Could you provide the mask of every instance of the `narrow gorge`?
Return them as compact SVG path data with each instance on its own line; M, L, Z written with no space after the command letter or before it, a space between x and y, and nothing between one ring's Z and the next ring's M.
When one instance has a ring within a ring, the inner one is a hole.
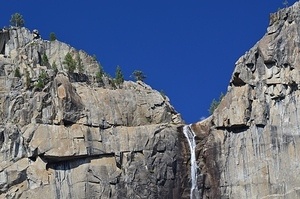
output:
M60 199L79 198L120 198L221 199L259 198L270 199L291 199L300 198L299 162L300 152L300 18L300 1L290 7L282 9L270 15L270 22L265 35L253 47L237 60L226 94L211 116L194 124L186 125L181 116L171 104L168 97L153 89L142 81L125 81L120 84L104 73L100 73L100 65L94 58L82 50L78 50L63 42L43 40L36 30L32 31L23 27L2 28L0 34L0 198L14 199L21 198L35 199L40 197ZM65 59L68 54L75 60L79 60L85 68L69 71Z

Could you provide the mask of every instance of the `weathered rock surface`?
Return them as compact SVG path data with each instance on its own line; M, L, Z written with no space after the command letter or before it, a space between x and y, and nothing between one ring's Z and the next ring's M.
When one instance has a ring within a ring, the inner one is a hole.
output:
M189 169L189 147L182 132L183 121L171 105L168 99L144 83L126 81L120 85L116 85L113 80L105 75L96 75L99 71L99 63L84 52L58 41L46 41L24 28L12 28L0 31L0 198L39 198L43 195L52 198L189 198L191 183ZM299 119L300 105L300 28L300 1L292 6L270 15L270 22L266 35L237 61L227 92L220 104L212 116L191 126L196 135L196 152L198 168L198 187L201 194L200 198L284 198L289 199L300 198L299 162L300 152L300 123ZM76 69L74 74L68 71L63 58L69 53L84 66L83 71Z
M299 160L300 150L300 129L299 125L300 97L299 85L300 81L300 56L299 52L300 44L300 2L297 2L292 6L270 15L270 22L266 35L237 61L227 93L211 117L192 126L198 137L198 162L201 172L199 184L203 191L202 198L282 198L289 199L300 198Z
M33 36L30 31L25 28L11 28L0 33L0 122L0 198L39 198L43 197L60 199L65 198L181 198L182 189L181 166L183 162L178 128L183 125L179 115L170 104L168 99L142 82L125 81L122 85L115 85L111 79L103 75L100 80L96 75L99 70L99 64L85 53L58 41L49 42ZM63 59L67 53L71 53L75 59L79 58L84 68L84 72L78 73L68 73Z

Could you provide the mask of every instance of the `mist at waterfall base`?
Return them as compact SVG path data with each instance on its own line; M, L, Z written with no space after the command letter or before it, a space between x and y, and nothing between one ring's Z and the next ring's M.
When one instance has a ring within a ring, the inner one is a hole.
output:
M0 14L0 27L8 26L11 13L20 12L25 20L25 26L32 30L37 28L44 39L48 39L50 32L54 32L59 40L65 42L78 49L82 49L91 55L95 54L107 73L114 77L117 64L120 65L126 80L133 79L129 76L135 69L142 70L147 76L145 82L154 88L165 93L170 98L171 103L188 124L209 116L208 109L213 98L218 98L221 92L226 92L227 88L236 60L242 55L262 37L268 25L268 19L269 13L274 12L283 7L282 0L263 1L259 0L245 1L236 0L228 1L219 0L211 1L187 1L171 0L161 1L157 0L149 1L105 1L101 0L79 1L66 0L42 1L28 0L24 1L1 1ZM290 5L297 0L289 0Z

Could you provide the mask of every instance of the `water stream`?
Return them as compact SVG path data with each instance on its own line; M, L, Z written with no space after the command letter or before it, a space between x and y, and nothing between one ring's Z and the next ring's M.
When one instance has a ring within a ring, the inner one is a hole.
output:
M191 186L190 195L190 199L200 199L200 192L197 185L197 168L198 168L196 160L195 151L196 144L195 139L195 134L191 128L191 126L189 125L185 125L183 128L183 132L188 141L190 149L191 159L190 158L191 166Z

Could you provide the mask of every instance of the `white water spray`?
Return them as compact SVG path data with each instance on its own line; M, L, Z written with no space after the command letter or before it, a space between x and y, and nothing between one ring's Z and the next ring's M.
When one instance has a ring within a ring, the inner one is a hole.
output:
M191 165L191 186L190 195L190 199L200 199L200 193L197 184L197 166L195 152L196 143L195 140L195 134L191 128L191 126L189 125L187 125L183 127L183 132L188 141L190 149L191 157L191 161L190 159Z

